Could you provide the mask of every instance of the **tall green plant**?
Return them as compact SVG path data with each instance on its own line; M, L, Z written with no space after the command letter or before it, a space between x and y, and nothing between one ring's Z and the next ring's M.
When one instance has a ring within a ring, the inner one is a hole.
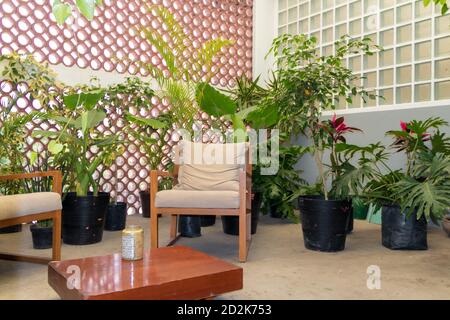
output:
M335 42L335 53L327 56L321 56L317 47L317 38L300 34L296 35L284 34L275 39L269 52L274 56L277 68L275 72L278 84L277 90L264 106L263 112L276 116L278 127L289 136L303 134L311 140L313 147L312 149L321 179L322 190L326 200L328 197L327 182L323 157L324 152L327 147L328 136L320 133L322 111L336 108L340 98L344 97L350 104L354 96L361 96L364 100L375 97L356 83L361 80L360 76L354 74L345 64L345 57L350 54L361 53L371 56L378 47L372 45L370 38L355 39L345 36Z
M49 138L48 149L53 156L52 163L63 171L63 180L67 191L76 191L78 196L86 196L91 189L96 195L99 190L99 183L102 175L100 171L111 165L118 155L122 153L123 142L119 135L106 135L98 130L98 126L106 117L106 113L97 105L105 92L97 90L89 92L80 92L76 94L67 95L63 97L64 104L68 111L63 113L59 112L48 113L41 118L45 120L51 120L57 124L58 131L50 131L36 130L32 132L34 136ZM94 179L94 174L98 169L100 173L98 179Z

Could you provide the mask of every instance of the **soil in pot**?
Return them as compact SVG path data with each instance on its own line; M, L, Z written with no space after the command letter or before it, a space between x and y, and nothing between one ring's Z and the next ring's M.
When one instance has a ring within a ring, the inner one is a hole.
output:
M86 196L77 196L76 193L68 193L63 200L62 223L62 228L63 242L67 244L76 245L86 245L100 242L102 240L105 217L109 201L109 193L103 193L99 192L97 197L90 194Z
M37 225L37 224L33 224L30 226L30 230L32 234L33 248L36 249L47 249L52 248L53 231L53 227L43 227Z
M259 219L260 210L262 202L262 193L258 192L252 194L251 222L251 234L255 234L257 230L257 227ZM221 219L222 220L223 232L227 234L238 236L239 234L239 217L235 216L222 216Z
M16 225L0 228L0 234L6 234L20 232L22 231L22 224L17 224L19 225Z
M349 217L352 211L350 202L345 200L325 200L320 196L310 196L306 197L299 197L298 200L301 217L302 228L303 232L304 244L307 249L326 252L334 252L344 250L345 246L346 236L349 229Z
M200 237L201 235L201 220L200 216L196 216L180 215L178 219L178 230L180 234L180 236L185 237L191 238Z
M127 209L127 204L124 202L117 202L114 204L109 204L107 210L104 229L108 231L119 231L124 229L126 225Z
M405 213L402 213L400 207L396 205L384 205L382 208L382 245L390 249L397 250L425 250L428 248L427 243L427 222L424 216L417 220L417 216L415 212L407 219Z
M201 223L201 227L207 227L215 225L216 220L216 216L204 215L206 216L200 216Z

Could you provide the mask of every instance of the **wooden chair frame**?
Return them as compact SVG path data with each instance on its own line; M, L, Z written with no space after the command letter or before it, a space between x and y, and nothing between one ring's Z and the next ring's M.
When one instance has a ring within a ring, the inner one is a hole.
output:
M51 261L57 261L61 260L61 210L57 210L55 211L45 212L23 216L0 220L0 227L5 227L40 220L53 219L53 236L52 259L45 258L41 257L21 255L3 254L0 253L0 259L7 260L33 262L31 263L47 264ZM16 180L21 179L28 179L40 177L53 177L53 182L52 191L61 194L62 192L62 176L60 171L48 171L46 172L40 172L16 174L4 175L0 175L0 181Z
M175 165L172 174L166 171L152 170L150 176L150 202L151 248L158 248L159 242L158 215L171 215L170 240L167 246L173 245L179 238L177 227L177 215L210 215L235 216L239 216L239 262L246 262L248 252L251 242L251 196L252 174L252 168L250 154L250 150L246 154L246 163L245 170L241 169L239 175L239 185L240 207L236 209L210 208L168 208L170 207L158 208L155 206L156 194L158 191L158 177L170 177L174 179L174 186L177 182L179 165Z

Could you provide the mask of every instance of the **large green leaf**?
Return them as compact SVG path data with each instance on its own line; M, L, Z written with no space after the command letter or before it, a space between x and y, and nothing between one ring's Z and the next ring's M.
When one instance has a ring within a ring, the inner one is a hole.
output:
M91 110L99 101L104 95L104 91L92 91L94 92L84 93L80 93L68 95L63 97L64 104L71 110L75 110L75 109L80 106L84 106L82 107L87 110Z
M274 125L278 122L278 110L276 105L266 105L268 106L263 106L249 113L246 118L247 122L251 123L252 127L256 129L263 128L268 128Z
M158 129L167 127L167 124L163 122L156 119L138 117L133 115L129 113L126 114L126 119L131 122L140 125L149 126L154 129Z
M229 97L223 94L214 88L210 85L206 83L201 83L197 85L196 92L196 96L197 102L202 110L212 116L219 117L235 113L237 108L236 103Z
M97 2L96 0L76 0L76 4L83 16L84 16L90 21L93 19Z
M53 140L49 142L48 146L48 150L53 154L57 154L61 152L63 150L64 146L56 141L54 140Z
M52 12L58 24L60 25L64 24L65 20L71 15L72 11L71 7L69 4L61 3L61 1L57 0L55 0L52 7Z
M81 116L81 122L82 132L85 134L89 129L93 128L106 118L106 113L102 111L94 110L88 110L90 111L85 111Z
M43 130L35 130L32 132L32 136L34 137L38 137L40 136L45 137L57 137L61 134L59 132Z
M240 116L244 121L248 115L252 112L258 109L260 107L258 106L252 106L241 110L237 113L236 114Z

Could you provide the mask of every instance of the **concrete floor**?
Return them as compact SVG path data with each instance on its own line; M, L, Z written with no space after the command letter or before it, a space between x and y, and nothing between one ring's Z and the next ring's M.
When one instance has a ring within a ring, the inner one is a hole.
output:
M244 268L244 289L221 297L229 299L450 299L450 239L439 228L429 228L429 251L391 251L381 246L381 235L380 226L362 221L355 221L354 233L347 237L346 250L338 253L322 253L306 250L303 244L300 226L268 217L263 217L254 236L247 263L241 265L237 261L237 237L224 235L219 217L215 226L202 229L203 236L195 239L181 239L177 244L191 246L196 249L240 265ZM57 294L48 286L46 266L27 263L0 261L0 299L58 299ZM120 252L121 240L121 232L105 232L102 243L86 246L75 246L63 245L62 251L63 259L106 254ZM30 231L25 228L21 233L0 235L0 252L19 252L25 254L50 255L50 250L32 250ZM375 264L381 268L381 290L371 290L367 288L367 267ZM150 220L134 215L128 219L128 224L140 224L145 227L147 242L149 234L148 225ZM161 241L166 242L168 237L168 218L162 218Z

